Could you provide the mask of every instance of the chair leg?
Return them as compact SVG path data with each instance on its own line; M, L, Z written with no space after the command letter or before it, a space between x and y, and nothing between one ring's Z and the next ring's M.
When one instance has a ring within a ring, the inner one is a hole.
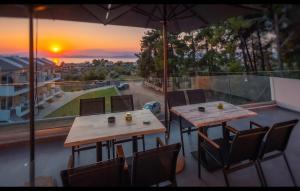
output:
M108 159L110 159L110 141L106 141L107 146L106 144L107 150L108 154L107 152L108 156Z
M268 186L267 181L265 177L261 163L263 161L258 161L258 163L257 163L259 168L259 172L260 171L264 186L267 187Z
M115 142L116 141L112 140L112 150L113 160L115 157Z
M296 181L293 174L289 164L286 156L284 152L283 155L283 156L289 171L291 177L294 185L297 186Z
M181 142L182 146L182 150L183 156L185 156L184 147L183 135L182 130L182 121L180 117L179 121L180 125L179 126L180 130Z
M78 151L77 149L78 157L80 157L80 149L79 151L80 146L77 146Z
M176 178L172 181L171 186L173 187L177 187L177 182Z
M266 186L265 185L265 181L264 178L262 174L261 165L260 167L259 161L256 161L254 162L257 173L262 187Z
M168 140L167 133L166 131L164 138L165 136L165 142L168 146Z
M222 169L224 177L226 185L228 188L230 186L229 183L226 170L224 167L223 170Z
M168 125L167 138L169 141L170 136L171 124L172 120L171 115L170 113L169 122L168 120Z
M75 160L74 156L75 152L74 150L75 148L76 147L72 146L72 161L74 165Z
M145 148L145 139L143 134L142 139L143 147L143 151L147 150Z
M201 179L201 146L200 143L201 145L201 141L199 137L198 138L198 178Z

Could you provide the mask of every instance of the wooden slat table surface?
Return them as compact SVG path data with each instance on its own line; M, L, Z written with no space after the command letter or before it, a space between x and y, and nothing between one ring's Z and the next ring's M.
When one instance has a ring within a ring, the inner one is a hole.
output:
M127 122L124 117L126 112L113 113L96 115L84 116L76 117L67 137L64 144L65 147L69 147L100 142L116 139L129 138L135 136L143 135L161 133L165 133L166 129L163 124L159 121L151 111L147 110L137 110L129 112L132 114L132 122ZM115 116L116 120L114 125L108 124L107 118L110 116ZM148 120L152 123L148 124L143 124L143 120Z
M215 102L210 102L198 104L193 104L181 106L171 107L171 111L177 115L180 116L191 123L196 127L203 127L223 123L221 122L226 122L231 120L244 118L248 117L255 116L258 114L254 112L244 108L237 106L231 104L223 101L217 101ZM198 111L198 107L203 107L205 108L205 112ZM220 103L222 103L224 108L222 109L218 109L217 106Z

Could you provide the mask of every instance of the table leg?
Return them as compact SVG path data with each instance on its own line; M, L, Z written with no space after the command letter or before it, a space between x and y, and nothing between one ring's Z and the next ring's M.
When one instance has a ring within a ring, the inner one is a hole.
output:
M205 152L202 148L200 152L201 162L205 165L207 165L207 160ZM202 127L204 128L201 128L198 130L206 135L207 135L207 127Z
M74 155L75 151L75 147L73 145L72 148L72 162L74 166L75 162L74 164L75 161L75 159Z
M96 145L96 158L97 162L102 161L102 142L97 142Z
M132 139L133 139L132 148L133 153L138 152L138 145L137 140L137 136L133 136Z
M223 143L226 150L227 152L229 148L229 131L225 128L227 125L227 123L225 122L222 123L223 138Z

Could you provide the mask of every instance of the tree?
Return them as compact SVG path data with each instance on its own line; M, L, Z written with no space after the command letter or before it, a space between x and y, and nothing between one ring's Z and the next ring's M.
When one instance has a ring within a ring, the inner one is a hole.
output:
M207 72L210 74L217 72L255 72L270 70L268 71L287 68L289 69L300 68L299 57L300 49L299 42L300 38L297 34L299 24L297 14L299 10L300 6L292 5L273 5L265 12L254 15L234 17L207 27L189 33L173 34L168 34L169 74L171 76L179 76L192 75L198 72ZM140 75L145 78L151 77L162 77L163 72L163 59L162 36L161 31L157 30L151 30L146 32L141 41L141 52L137 54ZM275 56L273 47L277 47L277 59Z

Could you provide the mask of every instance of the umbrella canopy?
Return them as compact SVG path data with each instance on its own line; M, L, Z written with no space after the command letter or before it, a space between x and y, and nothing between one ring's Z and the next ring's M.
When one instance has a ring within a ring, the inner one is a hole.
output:
M261 6L257 5L244 5L222 4L133 4L129 5L113 4L104 4L100 6L104 9L108 9L104 19L105 24L150 28L163 29L164 59L164 73L163 84L165 116L165 125L168 126L167 98L168 70L168 53L167 31L174 32L187 32L196 29L202 28L214 23L224 20L230 17L252 14L260 12L263 10Z
M107 10L98 5L88 4L45 4L41 5L35 5L33 9L34 13L34 17L41 19L63 20L72 21L86 22L93 23L104 23L103 20L105 16ZM28 18L30 13L28 9L30 5L16 4L2 4L0 7L0 17Z
M166 20L168 24L168 31L173 32L188 32L192 30L202 28L214 23L224 20L230 17L251 14L256 13L262 10L260 6L256 5L244 5L222 4L169 4L165 5L161 4L134 4L130 5L110 4L105 5L100 5L103 9L107 9L107 13L103 19L106 24L129 26L137 27L161 29L162 27L162 21Z

